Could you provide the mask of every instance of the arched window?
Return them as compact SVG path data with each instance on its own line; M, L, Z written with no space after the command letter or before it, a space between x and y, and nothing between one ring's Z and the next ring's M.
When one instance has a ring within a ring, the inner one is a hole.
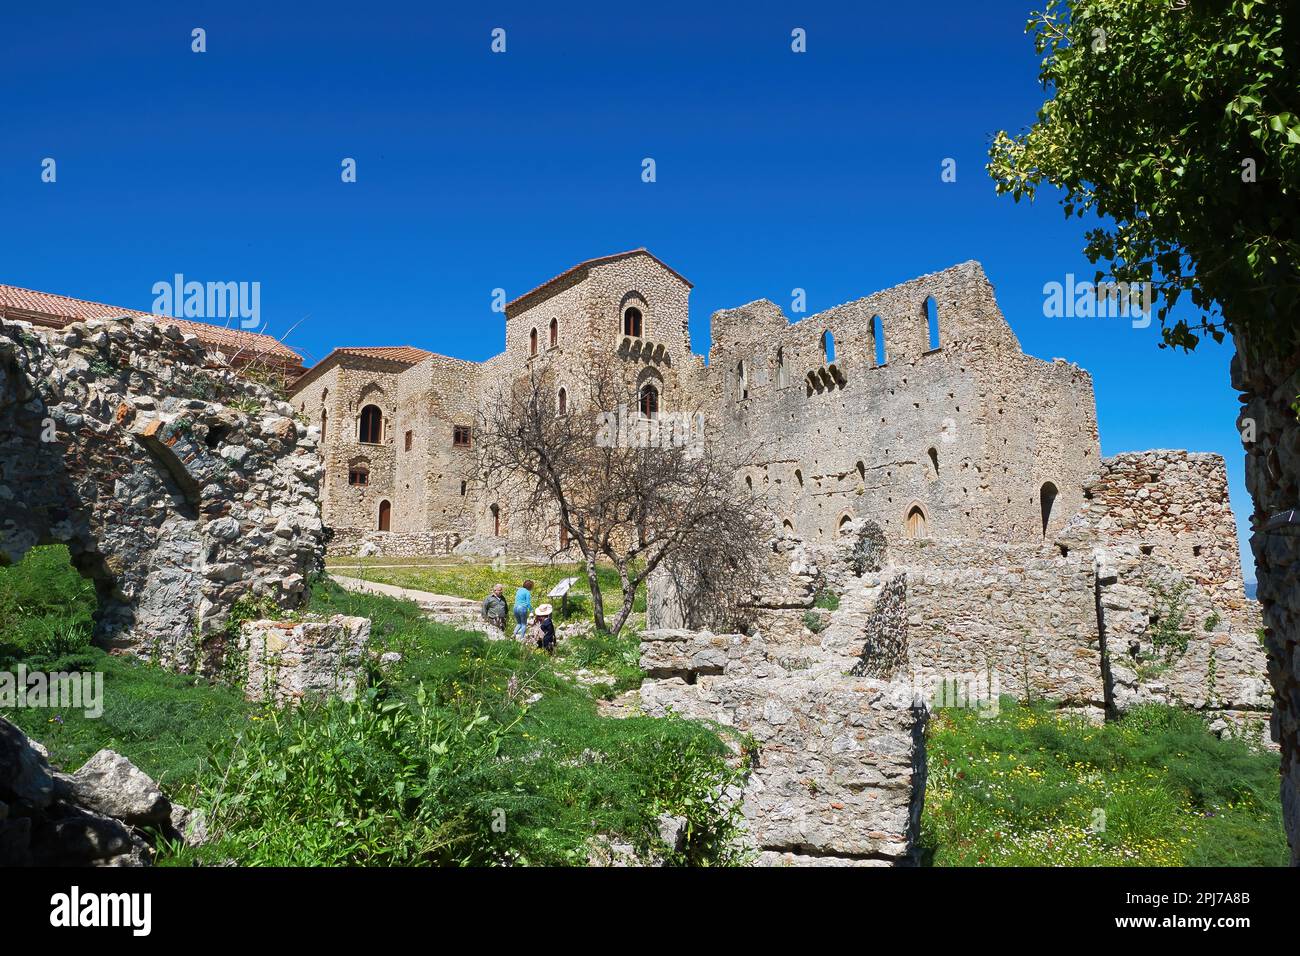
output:
M1042 524L1042 535L1046 536L1049 524L1052 516L1053 506L1058 494L1058 488L1051 482L1045 482L1040 489L1040 505Z
M937 478L939 473L939 468L938 453L936 447L929 447L928 454L932 468L931 478Z
M788 376L784 358L784 352L783 347L779 347L777 351L777 389L786 388L788 384Z
M558 325L556 317L550 320L549 331L549 347L554 348L558 345Z
M382 500L379 505L378 516L378 530L386 532L390 530L391 518L391 506L390 502L386 500Z
M530 356L536 356L538 352L538 334L536 328L533 328L530 332Z
M841 537L846 537L850 535L852 531L852 519L851 515L845 514L839 519L838 526L838 532Z
M786 518L782 523L782 531L793 536L794 528L792 521Z
M872 332L875 349L875 366L884 366L887 362L887 357L885 337L882 320L878 314L872 317Z
M749 396L746 364L743 360L738 363L737 368L739 395L741 401L747 400Z
M835 362L835 346L833 333L828 330L824 332L822 339L822 346L823 364L829 364Z
M323 408L321 415L320 438L322 445L325 441L327 432L328 416L328 411Z
M354 486L361 486L368 485L369 470L367 465L363 464L355 464L350 467L348 475L348 484Z
M919 539L925 537L926 529L926 521L924 513L919 506L913 506L909 511L906 518L906 529L908 538Z
M623 335L638 338L642 336L642 313L637 307L629 307L624 311L623 318Z
M362 409L360 417L360 434L359 439L362 443L377 444L382 443L383 429L383 416L379 407L375 405L367 405Z
M501 533L501 522L500 509L499 505L495 503L489 507L493 520L493 535L499 537Z
M557 399L557 409L559 414L563 415L567 413L567 392L565 388L561 387L558 392Z
M929 349L934 350L940 348L940 333L936 302L933 296L928 296L923 304L922 313L926 319L929 333Z
M804 480L802 472L800 469L796 469L794 474L799 487L802 488L804 484Z
M657 418L659 410L659 392L653 383L647 383L641 388L639 405L641 416L645 418Z

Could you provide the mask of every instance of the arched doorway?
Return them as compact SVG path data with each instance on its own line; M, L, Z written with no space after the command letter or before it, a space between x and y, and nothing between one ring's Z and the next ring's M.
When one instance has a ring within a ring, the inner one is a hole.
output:
M926 520L924 512L919 505L914 505L908 512L906 518L906 529L908 537L914 539L924 538L926 533Z
M386 532L390 530L391 516L391 503L386 500L382 500L379 505L378 520L378 530Z

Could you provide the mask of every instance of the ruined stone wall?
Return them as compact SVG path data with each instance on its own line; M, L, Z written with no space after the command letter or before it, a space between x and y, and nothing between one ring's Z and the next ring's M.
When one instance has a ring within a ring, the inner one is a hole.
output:
M766 582L724 622L701 616L694 608L723 610L714 597L657 571L650 583L647 616L649 626L743 627L760 636L773 660L788 668L849 661L849 673L910 682L926 694L948 684L977 685L980 698L1046 699L1102 717L1151 701L1191 707L1207 712L1213 730L1260 739L1269 702L1263 650L1255 630L1235 626L1229 616L1216 611L1219 594L1151 554L1137 541L1104 540L1080 513L1060 536L1034 544L1001 544L937 538L894 541L864 564L858 551L857 530L840 543L817 545L786 537L775 538Z
M0 323L0 561L16 562L34 545L65 543L79 572L95 581L99 600L94 639L106 648L136 652L176 669L211 672L226 654L224 623L237 599L251 592L291 609L303 601L306 576L318 567L322 554L316 431L293 419L294 409L265 390L210 362L197 337L143 318L75 323L62 330L36 330L23 323Z
M969 545L959 542L901 542L890 550L891 568L906 575L907 655L904 671L928 683L930 678L962 674L995 675L999 692L1021 699L1052 699L1069 706L1101 712L1105 705L1091 555L1074 554L1067 557L1033 545Z
M463 538L458 532L422 531L400 531L380 532L376 530L350 529L334 529L326 548L328 556L363 556L418 557L451 554Z
M1234 517L1230 504L1225 463L1221 456L1174 450L1155 450L1114 456L1104 460L1099 475L1089 483L1084 517L1108 545L1128 543L1139 546L1142 554L1188 577L1208 593L1220 615L1230 617L1237 627L1253 630L1260 625L1258 603L1246 599Z
M708 370L720 399L715 434L757 451L757 463L743 477L768 496L775 523L810 542L830 542L853 520L874 520L892 537L905 537L915 508L927 535L1018 541L1042 539L1041 494L1047 482L1057 489L1052 528L1081 504L1084 480L1097 466L1099 451L1090 377L1076 366L1027 358L994 303L992 288L976 263L968 263L788 324L779 307L764 301L715 314ZM929 296L936 301L940 345L930 349L924 304ZM877 363L876 328L884 332L886 362ZM824 334L833 335L833 360L824 348Z
M741 798L748 840L758 866L881 866L914 863L925 789L924 729L929 712L904 684L847 676L830 667L787 669L777 662L760 637L680 631L647 631L642 637L642 667L648 676L641 689L641 704L652 717L671 711L691 718L715 721L752 737L756 751L746 755L749 773Z

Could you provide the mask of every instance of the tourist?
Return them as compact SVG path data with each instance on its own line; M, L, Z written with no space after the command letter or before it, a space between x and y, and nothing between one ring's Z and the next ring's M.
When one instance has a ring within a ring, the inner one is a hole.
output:
M516 625L514 635L516 639L523 639L526 635L528 618L531 610L531 593L534 583L532 579L527 579L516 592L513 609Z
M496 584L489 595L484 600L482 606L483 617L492 628L504 632L505 622L507 611L507 606L503 596L503 585Z
M536 608L536 620L538 631L537 645L549 654L553 654L556 642L556 631L551 617L552 607L549 603L545 603Z

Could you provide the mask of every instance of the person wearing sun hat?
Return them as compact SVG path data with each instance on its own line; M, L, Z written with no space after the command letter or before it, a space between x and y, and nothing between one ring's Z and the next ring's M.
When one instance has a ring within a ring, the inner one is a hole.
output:
M556 642L556 632L551 616L553 608L548 602L536 607L535 616L538 632L537 645L549 654L553 654Z

